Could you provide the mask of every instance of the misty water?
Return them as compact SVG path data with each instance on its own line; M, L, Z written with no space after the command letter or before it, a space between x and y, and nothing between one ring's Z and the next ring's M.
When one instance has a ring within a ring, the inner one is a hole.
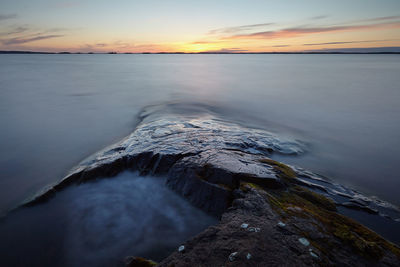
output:
M362 191L399 204L398 189L400 185L397 168L400 157L400 55L0 55L0 211L4 212L38 191L45 185L58 181L67 171L84 158L132 132L137 122L136 116L144 106L175 101L206 104L225 119L291 136L308 143L308 152L303 157L280 159L304 167Z
M19 210L14 212L7 218L0 222L0 247L1 263L6 266L123 266L124 257L136 255L159 261L166 257L176 249L178 245L211 225L217 223L216 219L193 207L183 198L174 193L165 186L163 177L140 177L137 173L125 172L113 178L71 187L61 192L50 201L45 204Z
M400 204L398 190L400 183L397 168L400 158L400 55L123 55L0 55L0 213L4 213L50 184L56 183L74 166L86 157L126 136L135 129L140 111L148 105L164 105L170 103L181 103L181 113L185 114L185 106L197 106L205 107L222 119L251 127L263 129L304 142L307 151L303 156L274 158L311 170L370 195L376 195L395 204ZM146 228L142 225L135 227L120 206L131 203L128 196L143 197L147 188L125 192L126 176L104 182L87 184L63 192L48 204L25 210L13 216L32 225L53 220L63 221L54 228L48 227L36 228L32 232L63 240L62 225L67 223L78 231L90 222L84 219L85 209L97 214L90 223L119 212L121 221L107 220L120 237L127 232ZM140 203L149 209L143 218L150 218L159 212L152 205L161 205L156 196L165 196L166 207L173 215L176 195L160 185L148 185L149 181L136 176L131 182L149 187L156 192L154 203L147 197ZM187 206L187 215L178 215L176 222L191 228L194 223L185 221L188 214L196 214L202 223L195 225L193 232L183 232L165 246L167 251L213 222L207 216L191 206ZM73 247L72 252L81 247L90 261L90 251L81 246L82 242L90 245L91 238L108 227L100 225L83 233L76 233L59 246ZM104 249L107 260L122 256L132 244L135 235L116 248L108 244ZM2 232L12 229L30 229L11 220L2 225ZM83 198L97 195L99 199L91 202L82 201L73 206L68 200L76 198L78 202L81 194ZM76 213L75 219L70 220L56 212L61 209ZM105 243L115 241L115 236L103 235ZM123 199L106 204L114 195L120 195ZM100 241L94 241L93 249L101 247ZM56 256L63 249L58 247L53 250ZM30 240L34 243L38 235L33 234ZM72 265L76 259L71 256L69 260ZM149 223L150 230L158 226ZM46 248L46 239L40 245Z

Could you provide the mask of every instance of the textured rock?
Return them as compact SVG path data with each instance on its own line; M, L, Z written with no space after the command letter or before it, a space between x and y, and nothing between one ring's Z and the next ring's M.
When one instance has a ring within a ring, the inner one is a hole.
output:
M31 205L38 202L45 201L56 192L73 183L80 183L102 177L114 176L125 169L138 170L143 174L167 175L166 184L171 188L185 197L194 204L215 215L220 215L230 204L232 197L232 189L237 188L241 181L253 182L272 188L279 188L283 186L277 170L272 166L259 161L272 153L289 154L303 153L304 147L299 141L280 138L268 132L256 129L249 129L236 124L221 121L210 115L206 115L198 117L183 117L168 115L153 116L149 113L143 112L142 121L131 135L120 142L105 149L83 161L60 182L34 197L27 205Z
M39 194L25 205L31 205L48 200L53 194L69 185L115 175L124 170L137 170L144 175L148 174L165 176L166 185L200 208L221 218L220 224L209 228L183 245L183 250L177 251L162 262L161 266L287 266L322 265L359 266L382 264L399 265L399 249L371 231L337 213L337 205L381 215L385 214L385 218L400 218L398 208L376 198L368 198L355 191L334 183L323 177L297 167L286 165L270 159L273 154L298 155L305 149L301 142L281 138L268 132L222 121L212 115L206 114L186 117L145 110L141 116L142 121L131 135L120 142L105 149L83 161L62 180ZM138 260L140 264L141 258L129 258Z
M372 235L363 236L365 244L369 244L371 248L367 249L354 243L345 243L341 236L323 229L329 225L315 217L310 213L304 211L291 214L285 213L276 206L271 204L271 194L261 189L255 189L250 186L243 186L245 194L234 194L239 197L234 199L233 206L224 213L219 224L211 227L185 243L185 254L175 252L161 262L158 266L173 266L177 267L184 266L373 266L377 265L400 266L399 248L391 250L391 243L385 243L380 237L366 229L362 230ZM263 230L259 232L250 232L242 229L243 221L251 225L257 225ZM278 224L285 220L284 229ZM328 215L337 213L327 210ZM306 200L302 200L309 205L314 205ZM293 206L298 199L294 199ZM353 231L350 225L349 232Z

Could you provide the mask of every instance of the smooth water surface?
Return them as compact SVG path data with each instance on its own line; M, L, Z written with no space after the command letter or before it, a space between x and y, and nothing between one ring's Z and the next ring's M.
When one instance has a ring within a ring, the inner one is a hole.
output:
M118 140L134 130L139 110L148 105L175 102L206 105L224 119L294 137L305 142L309 151L301 157L280 159L325 175L342 183L358 188L362 191L399 204L398 190L400 183L397 168L400 158L400 55L0 55L0 211L4 212L50 183L58 181L72 167L85 157Z

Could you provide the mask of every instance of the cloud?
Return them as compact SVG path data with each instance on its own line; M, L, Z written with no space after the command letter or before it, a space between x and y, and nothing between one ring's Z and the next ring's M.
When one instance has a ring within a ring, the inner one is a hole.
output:
M4 32L0 32L0 36L5 36L17 34L23 33L29 30L29 28L25 26L16 26L18 27L13 27L9 29L10 30Z
M400 39L393 39L389 40L385 39L387 40L370 40L352 41L336 41L332 42L314 43L307 43L302 45L305 46L311 46L328 45L347 44L358 43L364 43L379 42L392 41L396 41Z
M17 14L0 14L0 21L3 20L13 19L17 17Z
M202 53L235 53L248 52L248 50L239 48L224 48L222 49L216 50L212 50L201 52Z
M324 15L319 15L321 16L316 16L309 18L312 20L319 20L324 19L330 16Z
M292 45L273 45L275 46L271 46L274 47L289 47Z
M224 37L223 39L264 39L287 38L294 37L313 34L322 33L332 32L347 31L351 31L371 29L387 28L394 27L400 27L400 21L395 22L387 22L371 24L357 25L328 26L312 27L297 27L289 28L273 31L267 31L244 34L233 35L228 37Z
M400 53L400 47L361 47L359 48L341 48L327 49L307 50L304 52L332 52L351 53Z
M193 42L189 43L191 44L213 44L220 43L223 41L195 41Z
M256 24L237 26L233 27L229 27L211 30L208 34L212 35L217 34L233 33L250 30L262 27L270 26L276 24L274 23L263 23L261 24Z
M396 15L397 16L388 16L373 18L362 20L360 21L372 21L370 22L379 21L384 21L395 20L399 20L400 18L400 16Z
M1 43L5 45L14 45L27 43L42 40L56 38L65 36L63 35L37 35L39 36L25 38L23 37L19 37L6 39L0 40Z

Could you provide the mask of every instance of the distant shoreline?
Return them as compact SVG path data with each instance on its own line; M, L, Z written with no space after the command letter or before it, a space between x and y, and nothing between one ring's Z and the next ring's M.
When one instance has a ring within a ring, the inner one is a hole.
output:
M321 51L311 52L141 52L137 53L129 52L102 52L104 53L98 52L49 52L27 51L0 51L0 54L64 54L62 55L69 54L75 54L73 55L80 54L400 54L400 52L339 52L341 51L335 52L331 52L329 51L325 52Z

